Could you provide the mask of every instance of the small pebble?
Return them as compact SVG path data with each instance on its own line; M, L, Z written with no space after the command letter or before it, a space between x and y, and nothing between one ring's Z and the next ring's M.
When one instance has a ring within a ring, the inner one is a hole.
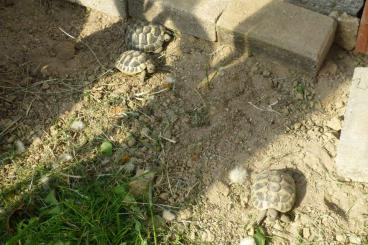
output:
M335 241L341 242L345 242L346 241L346 237L345 236L341 234L337 234L335 238L337 240Z
M351 234L349 237L349 239L350 243L355 244L360 244L362 243L362 239L356 235L355 234Z
M171 221L175 220L176 216L175 214L168 210L164 210L162 216L167 222L171 222Z
M26 148L25 150L25 146L23 142L19 140L16 140L14 144L15 144L15 147L18 154L20 154L24 152L25 152Z
M257 245L255 239L253 237L249 236L249 237L244 238L240 241L240 245Z
M308 239L310 236L311 235L310 230L309 228L303 228L302 232L303 234L303 238Z
M73 122L70 127L73 131L77 131L75 132L81 131L85 128L85 124L80 120L77 120L73 121Z
M134 146L136 143L136 141L134 137L132 136L130 137L128 137L127 141L127 145L130 147Z

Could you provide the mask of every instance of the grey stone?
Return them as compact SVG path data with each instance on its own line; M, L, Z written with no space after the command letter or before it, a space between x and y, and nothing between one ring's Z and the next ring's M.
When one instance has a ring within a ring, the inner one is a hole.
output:
M333 11L338 11L345 12L351 15L356 16L359 11L360 11L364 4L364 0L322 0L324 1L318 0L287 0L291 3L296 4L315 11L325 14L329 14Z
M356 17L351 16L345 13L340 13L336 11L335 11L330 14L331 18L332 16L338 23L335 41L338 45L346 50L350 51L354 49L356 44L357 36L360 22L358 18Z
M359 67L355 69L350 92L347 108L345 113L344 122L338 147L336 161L336 165L337 173L342 177L361 182L368 182L368 115L367 111L368 97L368 68Z
M251 53L272 58L305 71L316 73L321 65L333 41L336 28L336 22L331 18L295 5L275 0L262 0L258 1L246 0L240 0L230 3L220 18L217 25L218 29L219 40L225 42L233 42L239 47L245 50L250 49Z
M336 28L336 23L333 19L305 9L286 3L273 3L266 7L262 11L265 16L259 23L256 29L250 32L249 37L250 49L253 54L261 54L278 60L286 64L313 74L317 73L325 58L333 42Z
M216 27L216 23L229 1L227 0L179 0L128 0L128 7L130 16L144 19L165 25L166 27L207 40L213 41L217 41Z
M73 2L89 8L94 9L109 15L124 18L128 17L127 16L127 0L70 0L68 1Z

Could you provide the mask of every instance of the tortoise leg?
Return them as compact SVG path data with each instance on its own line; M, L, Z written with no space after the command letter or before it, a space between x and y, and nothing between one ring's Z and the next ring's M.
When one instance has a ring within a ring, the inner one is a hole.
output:
M268 209L267 212L267 216L270 220L271 221L275 221L277 219L278 215L278 211L274 209Z
M289 216L285 214L281 214L280 219L282 222L286 223L290 223L291 221L291 220Z
M157 49L153 52L157 53L157 54L162 52L163 51L163 47L161 47Z
M145 70L141 72L139 76L140 78L140 80L142 83L145 82L146 72Z
M266 217L267 215L267 210L262 210L262 211L257 218L256 224L259 225L261 224Z

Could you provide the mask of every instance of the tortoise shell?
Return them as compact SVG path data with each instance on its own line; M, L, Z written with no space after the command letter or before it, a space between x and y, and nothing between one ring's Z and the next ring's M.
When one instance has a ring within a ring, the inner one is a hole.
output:
M161 51L163 46L164 42L169 41L170 37L166 28L161 25L147 23L139 21L140 22L135 22L127 27L126 38L126 43L130 48L146 52L150 52L157 53Z
M285 213L289 211L293 208L295 202L296 196L296 188L294 179L291 175L281 170L268 170L261 173L256 176L255 181L252 187L251 200L253 206L260 210L274 209L280 212Z
M123 52L118 59L115 64L115 67L122 72L126 74L131 75L140 73L146 69L147 67L148 58L146 54L140 51L131 50Z

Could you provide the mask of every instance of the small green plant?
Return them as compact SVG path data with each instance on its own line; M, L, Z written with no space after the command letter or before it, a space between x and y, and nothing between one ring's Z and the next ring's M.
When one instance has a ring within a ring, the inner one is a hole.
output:
M257 226L255 229L254 239L255 239L257 245L266 245L268 241L267 240L267 235L265 229L261 226Z
M295 88L297 92L303 95L305 94L305 89L306 91L305 86L305 85L301 83L299 83L295 86L297 87Z

